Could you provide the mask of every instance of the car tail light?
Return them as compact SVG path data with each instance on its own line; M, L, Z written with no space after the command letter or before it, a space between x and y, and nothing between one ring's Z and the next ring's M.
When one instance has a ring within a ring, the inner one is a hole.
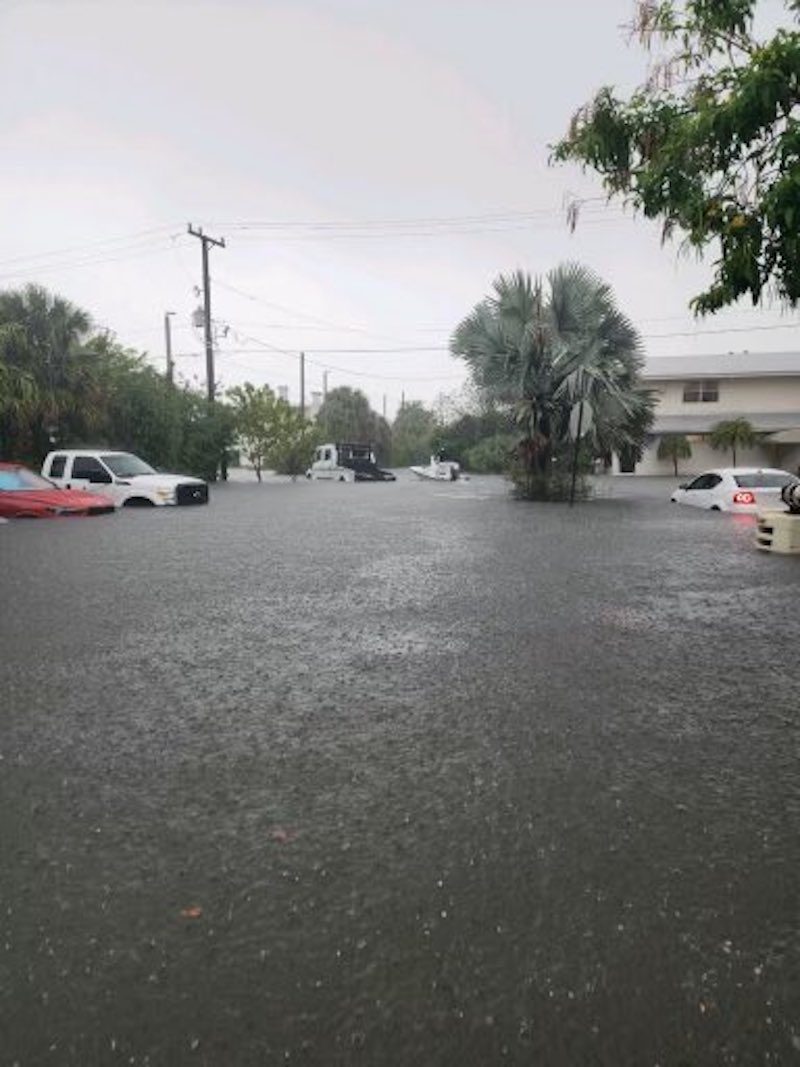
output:
M751 505L756 503L756 499L755 494L749 491L739 491L734 494L733 499L733 504Z

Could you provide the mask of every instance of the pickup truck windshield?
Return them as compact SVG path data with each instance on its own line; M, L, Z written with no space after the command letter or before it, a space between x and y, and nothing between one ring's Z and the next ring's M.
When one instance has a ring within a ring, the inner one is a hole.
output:
M117 477L123 478L157 473L152 467L133 454L119 453L101 455L101 460L111 471Z

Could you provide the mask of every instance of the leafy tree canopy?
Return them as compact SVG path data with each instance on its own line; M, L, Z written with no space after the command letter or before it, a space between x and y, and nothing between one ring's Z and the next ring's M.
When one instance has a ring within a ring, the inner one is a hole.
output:
M761 5L754 0L638 0L633 28L648 49L664 49L649 79L625 101L607 86L577 112L565 138L553 148L555 160L575 161L598 172L610 196L619 196L647 217L662 220L664 240L679 232L691 248L716 250L711 284L691 301L696 312L709 314L746 296L757 304L766 290L792 307L800 301L800 34L795 26L800 18L799 0L784 0L786 25L762 39L753 26Z
M436 416L419 401L412 401L406 403L399 411L392 425L392 463L396 466L406 466L428 460L431 453L432 444L436 428Z
M750 421L743 417L718 421L711 429L709 440L712 448L716 450L726 451L730 450L732 454L732 464L736 467L737 449L749 448L756 444L758 435Z
M464 359L482 393L513 412L520 436L517 449L524 471L519 487L523 495L539 495L546 500L554 498L550 482L570 443L581 441L597 455L625 447L640 448L652 418L653 398L640 379L642 359L638 334L615 303L610 287L585 267L567 263L552 271L544 281L520 272L497 277L492 292L457 326L451 341L451 353Z
M345 386L335 388L328 393L317 415L317 425L321 435L327 441L338 442L373 443L379 458L387 457L390 449L391 432L387 422L382 417L372 410L366 395L359 390Z
M232 404L238 438L248 459L252 465L259 481L266 465L294 476L306 469L315 443L313 425L285 401L277 397L269 386L257 387L248 382L229 389L227 395Z
M106 332L94 332L89 314L39 286L0 292L0 457L22 459L36 466L54 443L63 446L93 444L136 451L153 465L214 477L218 461L232 443L233 425L231 409L221 402L210 406L202 395L186 387L174 387L139 354L119 344Z

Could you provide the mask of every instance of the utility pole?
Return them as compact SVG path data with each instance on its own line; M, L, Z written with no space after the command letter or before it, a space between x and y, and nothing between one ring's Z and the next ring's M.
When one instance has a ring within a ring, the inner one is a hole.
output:
M166 351L166 373L167 381L172 385L174 381L174 364L172 356L171 331L171 318L176 313L172 311L167 311L164 315L165 347Z
M189 223L187 232L201 241L202 249L202 263L204 306L204 331L206 360L207 394L209 403L214 403L215 397L214 348L211 321L211 309L209 263L209 246L226 247L224 238L215 239L205 235L201 227L195 228Z
M323 401L327 399L328 389L328 373L329 373L326 369L323 373Z
M405 393L404 389L401 393L401 404L400 408L401 412L404 409L405 405Z
M300 411L301 417L305 418L305 356L304 352L300 352L300 358L299 362L300 372Z
M382 411L383 419L386 420L387 406L387 399L386 394L383 394L382 403Z

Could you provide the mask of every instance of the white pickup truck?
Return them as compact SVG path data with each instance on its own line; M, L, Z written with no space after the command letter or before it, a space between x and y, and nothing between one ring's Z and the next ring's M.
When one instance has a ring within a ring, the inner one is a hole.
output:
M51 452L45 458L41 474L62 488L82 489L91 492L98 492L113 499L116 507L204 504L208 503L208 486L203 480L192 477L158 472L138 457L128 452L100 449L65 449Z
M381 469L377 465L373 449L369 444L332 443L319 446L316 450L312 465L306 472L306 478L313 480L333 480L343 482L368 481L395 481L396 477L392 472Z

